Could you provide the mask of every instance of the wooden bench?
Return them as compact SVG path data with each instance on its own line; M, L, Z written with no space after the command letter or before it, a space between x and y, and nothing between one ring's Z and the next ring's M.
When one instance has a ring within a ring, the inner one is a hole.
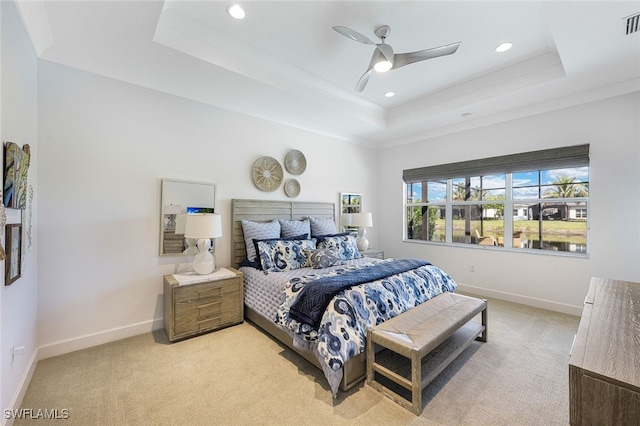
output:
M487 302L484 300L447 292L440 295L368 330L367 335L367 384L417 415L422 414L422 390L457 357L475 339L486 342L487 338ZM380 382L385 380L389 384L396 384L410 392L411 400L404 397L390 387ZM481 323L472 319L481 312Z

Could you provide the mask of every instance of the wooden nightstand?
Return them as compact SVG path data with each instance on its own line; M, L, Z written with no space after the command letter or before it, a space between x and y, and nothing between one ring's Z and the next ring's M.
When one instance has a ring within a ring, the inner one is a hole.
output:
M368 250L360 252L364 257L368 257L375 258L384 259L384 250L378 249L368 249Z
M170 341L172 342L243 322L243 286L242 273L232 268L224 268L209 276L195 276L191 279L182 275L178 276L168 275L164 276L164 318L165 330ZM208 279L208 281L190 284L188 280L192 280Z

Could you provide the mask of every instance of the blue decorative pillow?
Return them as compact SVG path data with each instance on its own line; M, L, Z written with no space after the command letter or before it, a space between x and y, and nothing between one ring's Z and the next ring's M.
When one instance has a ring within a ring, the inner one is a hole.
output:
M349 234L337 234L333 235L327 235L318 237L317 249L330 249L336 251L343 260L357 259L362 257L358 249L356 240L354 236Z
M241 221L245 243L247 256L248 261L252 262L256 260L256 251L253 242L254 239L261 239L280 238L280 223L276 220L269 222L262 223L258 222L254 222L246 220Z
M258 239L253 239L253 244L255 248L255 252L257 253L257 257L255 261L253 266L257 269L262 269L262 267L259 255L258 243L260 242L271 243L279 241L301 240L305 240L309 239L308 235L304 234L291 237L282 238Z
M311 234L312 236L332 234L337 234L337 229L334 220L330 218L319 218L309 217L311 229Z
M299 269L307 266L307 250L315 250L316 246L316 239L294 240L281 240L261 241L257 242L259 260L264 271L273 271L275 272Z
M307 252L308 266L314 269L320 269L338 265L342 265L344 262L341 257L339 253L334 250L330 249L320 249L316 250Z
M303 220L279 220L281 228L281 237L291 237L305 234L304 240L310 238L311 234L311 229L310 222L307 218Z

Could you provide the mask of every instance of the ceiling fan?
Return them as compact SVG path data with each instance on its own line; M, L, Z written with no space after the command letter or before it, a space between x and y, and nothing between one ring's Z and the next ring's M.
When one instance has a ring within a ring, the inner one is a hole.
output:
M459 42L428 49L413 52L394 54L393 48L388 44L385 43L386 38L390 33L390 27L385 25L375 29L375 34L382 42L376 43L360 33L347 27L341 26L337 26L331 27L336 31L346 37L357 42L376 46L367 69L357 82L356 91L361 92L363 91L373 70L380 72L385 72L394 69L416 62L420 61L448 55L455 53L461 43Z

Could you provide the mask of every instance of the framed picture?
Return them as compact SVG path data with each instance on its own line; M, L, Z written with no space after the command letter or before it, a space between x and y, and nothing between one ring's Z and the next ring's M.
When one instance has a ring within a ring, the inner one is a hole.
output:
M6 242L5 281L5 285L9 285L21 277L21 258L22 228L22 224L7 224L5 236Z
M3 199L5 206L9 208L22 209L26 208L27 190L27 182L28 170L30 162L30 147L26 143L22 148L15 143L11 142L5 143L5 159L4 176Z

